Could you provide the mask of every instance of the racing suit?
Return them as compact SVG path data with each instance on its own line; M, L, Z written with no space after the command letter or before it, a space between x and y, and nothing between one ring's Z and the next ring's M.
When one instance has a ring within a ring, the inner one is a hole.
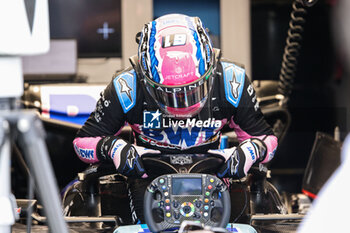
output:
M95 163L106 160L113 160L117 168L124 161L115 161L116 154L126 150L121 148L126 146L129 150L131 145L126 145L126 142L121 142L116 147L116 141L120 141L118 135L127 123L132 128L137 145L166 153L204 153L208 151L221 155L228 162L233 151L218 150L222 128L227 125L235 131L240 143L250 139L258 139L264 146L264 155L258 160L252 151L242 147L244 152L251 153L250 164L243 166L240 177L245 175L253 163L258 162L266 163L273 158L277 145L277 140L270 127L265 121L258 104L254 89L246 75L244 69L238 65L222 58L218 63L211 93L204 107L198 115L187 119L178 119L162 115L156 103L150 96L142 85L137 65L126 69L115 74L112 80L101 94L95 109L79 131L73 142L75 151L80 159L87 163ZM130 169L126 172L121 169L116 171L127 173L135 167L142 176L145 172L139 163L129 165ZM137 155L141 155L141 149L136 147Z

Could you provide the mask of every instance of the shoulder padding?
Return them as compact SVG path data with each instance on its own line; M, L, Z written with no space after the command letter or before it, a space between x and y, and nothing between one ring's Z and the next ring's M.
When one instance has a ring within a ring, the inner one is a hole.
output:
M126 113L135 106L136 100L136 73L133 68L132 70L126 71L118 75L113 79L113 83L120 103L123 109L124 113Z
M226 99L235 107L238 107L241 97L243 90L245 79L245 69L239 66L234 64L235 63L221 61L220 63L221 63L223 69L223 73L225 92Z

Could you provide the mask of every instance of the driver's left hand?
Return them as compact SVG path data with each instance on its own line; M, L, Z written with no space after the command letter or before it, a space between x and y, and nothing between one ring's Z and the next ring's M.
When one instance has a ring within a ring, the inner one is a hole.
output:
M266 152L266 148L264 144L261 140L253 138L255 139L249 139L242 142L239 146L226 149L218 150L210 150L207 152L220 155L225 158L225 162L223 166L219 170L217 174L219 178L227 177L238 178L242 178L246 176L248 172L252 165L256 162L262 161L265 156Z

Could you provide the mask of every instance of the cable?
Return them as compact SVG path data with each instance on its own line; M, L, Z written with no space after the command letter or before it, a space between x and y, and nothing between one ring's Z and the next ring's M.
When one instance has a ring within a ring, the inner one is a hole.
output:
M239 178L239 183L241 186L243 190L244 188L244 199L245 197L244 205L241 211L237 217L233 220L233 223L235 223L243 214L247 207L248 203L247 191L245 187Z
M31 175L30 171L25 161L21 152L18 147L15 143L12 143L12 151L15 153L13 153L15 157L19 163L20 166L27 177Z
M305 18L304 18L307 12L303 3L302 0L295 0L292 5L293 9L291 13L291 19L289 23L288 35L286 41L286 45L284 51L281 70L280 71L279 79L280 79L278 87L278 91L285 96L287 102L291 93L293 86L295 76L297 67L297 58L298 58L301 46L300 42L302 41L302 34L304 30Z

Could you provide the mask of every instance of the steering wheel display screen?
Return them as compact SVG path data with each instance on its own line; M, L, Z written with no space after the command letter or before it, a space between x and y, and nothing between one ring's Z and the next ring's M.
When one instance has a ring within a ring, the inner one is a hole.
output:
M173 178L172 181L172 194L175 195L201 195L202 193L202 179L200 178Z

